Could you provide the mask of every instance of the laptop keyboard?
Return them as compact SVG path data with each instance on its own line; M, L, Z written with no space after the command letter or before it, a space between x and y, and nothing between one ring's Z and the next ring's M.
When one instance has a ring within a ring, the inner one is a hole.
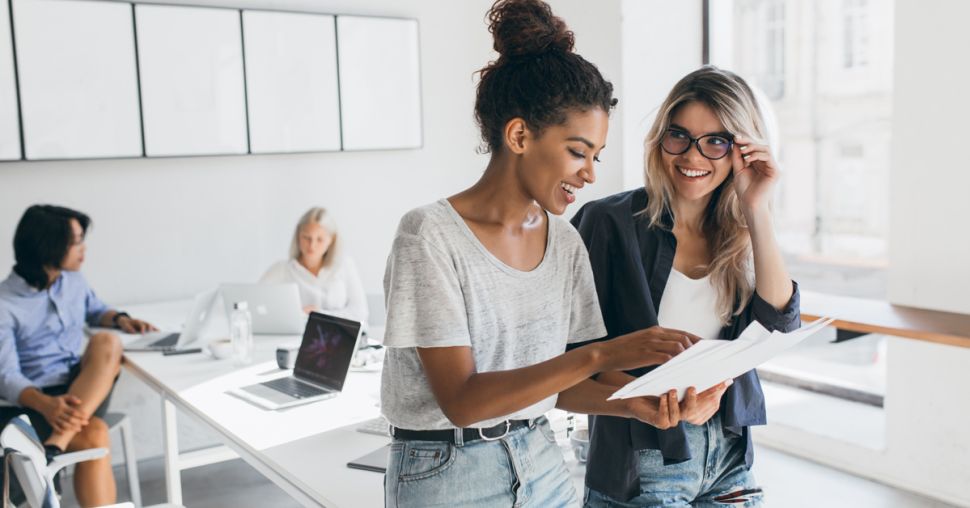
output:
M262 383L263 385L291 396L298 399L312 397L324 394L331 393L327 390L323 389L304 383L298 381L292 377L284 377Z
M149 347L156 348L165 348L174 347L178 341L179 335L178 333L173 333L164 337L149 344Z

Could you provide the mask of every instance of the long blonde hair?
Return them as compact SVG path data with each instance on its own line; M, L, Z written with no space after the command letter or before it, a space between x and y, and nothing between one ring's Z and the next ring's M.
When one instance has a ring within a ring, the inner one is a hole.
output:
M672 215L671 204L674 188L663 166L661 139L679 108L688 103L699 102L709 107L729 132L751 138L755 143L764 144L767 134L764 120L753 92L746 82L736 74L711 66L704 66L681 79L673 88L659 109L655 120L645 140L645 188L648 195L648 204L641 213L649 219L651 226L660 226L665 212ZM724 324L740 313L753 292L752 259L749 233L734 186L734 172L714 191L703 220L702 230L713 256L710 265L706 267L717 296L718 316Z
M312 223L318 224L326 230L332 237L332 243L322 257L322 267L327 268L332 267L336 262L341 254L339 238L336 222L331 214L329 214L325 208L319 207L313 207L303 214L297 224L295 229L290 248L290 256L292 259L299 260L301 253L299 245L299 238L301 230L306 226Z

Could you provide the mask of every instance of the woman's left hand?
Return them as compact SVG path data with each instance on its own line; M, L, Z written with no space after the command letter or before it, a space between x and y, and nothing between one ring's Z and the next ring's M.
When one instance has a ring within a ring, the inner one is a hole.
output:
M735 181L735 188L743 208L747 211L766 209L771 197L774 186L779 177L780 171L777 163L773 157L768 146L753 143L751 139L744 136L737 136L734 140L734 147L731 155Z
M680 414L682 419L694 425L701 425L705 423L719 411L721 399L728 387L733 384L733 380L727 380L698 394L696 388L692 387L688 388L684 399L680 403Z

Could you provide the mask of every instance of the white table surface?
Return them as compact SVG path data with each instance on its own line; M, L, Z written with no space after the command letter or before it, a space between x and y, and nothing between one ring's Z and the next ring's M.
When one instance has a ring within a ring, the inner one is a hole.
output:
M241 457L304 505L335 507L383 507L383 478L381 474L347 468L345 464L388 443L388 438L354 431L356 425L379 415L379 370L350 371L342 394L335 398L277 411L266 410L226 393L228 389L286 374L276 366L274 358L277 344L299 342L298 336L259 336L255 337L254 364L240 368L231 359L217 360L205 353L168 356L153 352L125 352L125 368L175 404L179 410L190 413L212 428L227 445L235 450ZM129 312L160 327L176 330L191 306L190 300L149 305L129 306ZM191 347L205 345L205 336Z

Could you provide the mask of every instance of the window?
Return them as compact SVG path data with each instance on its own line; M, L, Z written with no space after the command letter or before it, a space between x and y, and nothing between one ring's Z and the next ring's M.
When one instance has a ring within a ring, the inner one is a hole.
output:
M763 72L760 80L763 88L769 98L778 99L784 95L785 75L785 5L780 0L766 2L763 6L765 46L765 54Z
M805 0L719 0L710 3L709 37L711 64L737 72L763 93L771 107L776 127L775 154L784 171L775 201L777 232L791 270L805 289L874 298L885 298L888 249L888 203L890 136L892 121L892 4L862 0L825 1Z
M868 46L869 42L867 8L868 10L868 0L843 0L843 46L844 50L843 61L844 68L852 68L863 67L868 64Z
M892 121L893 3L862 0L708 0L710 63L740 74L767 99L770 125L774 125L773 148L783 172L774 202L777 235L791 273L804 291L883 299L887 290L890 140ZM830 330L831 336L804 343L759 367L773 421L878 450L885 446L886 424L882 406L886 391L884 336L850 334ZM855 426L833 425L832 414L849 415Z

